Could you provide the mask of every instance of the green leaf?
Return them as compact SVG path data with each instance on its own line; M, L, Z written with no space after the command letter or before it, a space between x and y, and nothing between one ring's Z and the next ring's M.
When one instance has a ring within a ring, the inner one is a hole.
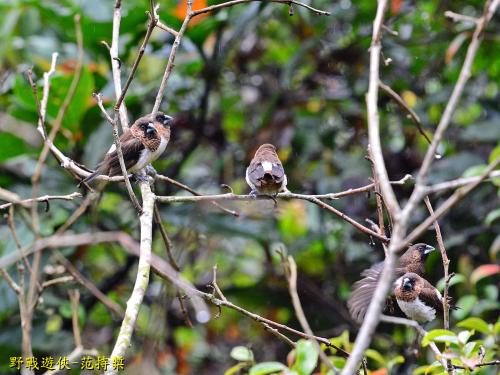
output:
M492 151L490 155L488 160L490 164L494 162L499 156L500 158L500 144L498 144Z
M483 320L477 317L470 317L456 324L459 328L460 327L478 331L485 334L489 334L490 332L490 328L488 324Z
M469 339L474 333L473 331L460 331L458 335L459 342L463 345L467 343Z
M496 209L488 213L488 214L485 219L485 223L487 226L491 226L494 221L500 218L500 208L498 209Z
M472 166L466 169L463 174L462 177L466 178L469 177L476 177L482 175L485 171L487 167L486 165L482 164L480 165L478 165Z
M241 362L233 366L224 372L224 375L234 375L239 374L242 369L248 366L248 363L242 362Z
M387 361L384 358L378 351L371 349L367 349L365 353L367 357L375 361L376 361L379 366L385 366Z
M0 138L0 162L4 161L23 154L27 152L27 148L25 143L19 138L11 134L12 133L3 132Z
M231 358L241 362L249 362L254 360L254 356L252 351L248 348L243 346L237 346L232 349L230 354Z
M263 362L253 366L250 368L249 375L263 375L279 373L279 372L284 370L288 368L283 364L279 362Z
M422 340L422 346L427 346L432 342L444 342L458 344L458 339L455 333L451 331L442 329L437 329L435 330L429 331L424 337Z
M296 353L296 360L291 370L297 371L301 375L308 375L312 373L317 364L319 354L316 347L312 341L304 340L300 340L297 342Z

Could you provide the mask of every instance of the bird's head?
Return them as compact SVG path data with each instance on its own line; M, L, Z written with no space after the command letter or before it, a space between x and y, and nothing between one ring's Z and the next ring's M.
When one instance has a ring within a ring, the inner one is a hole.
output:
M413 290L415 282L415 281L413 278L409 277L404 277L402 281L402 286L403 290L408 291L409 291Z
M431 252L435 250L436 249L432 246L424 243L419 243L417 244L412 246L412 249L413 247L414 251L417 251L421 259L424 260Z
M173 118L161 112L157 112L154 117L155 122L159 124L163 127L165 128L169 128L171 125L173 121Z

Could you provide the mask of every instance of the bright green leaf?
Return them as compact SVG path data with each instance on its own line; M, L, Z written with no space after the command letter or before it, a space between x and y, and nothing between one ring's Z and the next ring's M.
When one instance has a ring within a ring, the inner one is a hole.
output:
M248 348L243 346L237 346L232 349L230 354L231 358L241 362L249 362L254 360L254 356L252 351Z
M438 329L430 331L423 337L422 341L422 345L425 346L429 345L432 342L444 342L458 344L458 339L455 333L451 331L442 329Z
M475 330L480 332L486 334L490 333L490 328L487 323L483 320L477 317L470 317L456 324L459 327Z
M264 362L257 364L250 368L249 375L260 375L275 374L286 369L287 367L283 364L279 362Z
M317 349L315 345L312 341L306 340L299 340L297 344L296 351L296 360L292 368L292 369L296 371L301 375L308 375L312 373L317 364L319 354Z

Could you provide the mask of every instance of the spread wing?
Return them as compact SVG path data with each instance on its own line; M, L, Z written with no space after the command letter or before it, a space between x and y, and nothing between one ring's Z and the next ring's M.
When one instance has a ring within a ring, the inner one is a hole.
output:
M281 184L284 180L285 174L284 169L281 163L273 163L271 175L265 172L262 163L252 163L248 168L248 177L252 183L254 185L258 188L262 187L262 182L270 178L273 182L277 184Z
M365 315L374 293L383 268L383 262L380 262L365 270L360 274L365 277L354 284L353 290L347 304L351 315L356 321L361 322Z
M352 294L347 303L350 313L354 320L361 322L365 315L374 294L384 266L384 262L380 262L375 264L371 267L363 271L361 275L365 277L354 284ZM397 315L402 314L396 302L395 297L392 295L388 297L386 307L388 311ZM398 267L395 271L395 276L398 277L405 273L404 269Z

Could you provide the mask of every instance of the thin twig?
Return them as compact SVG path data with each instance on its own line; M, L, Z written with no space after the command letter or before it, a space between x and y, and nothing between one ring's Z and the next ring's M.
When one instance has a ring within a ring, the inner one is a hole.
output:
M122 91L121 80L121 63L119 59L119 40L121 17L121 0L115 0L113 16L112 42L109 49L115 93L117 100L121 95ZM128 130L128 119L126 106L122 99L122 101L118 110L121 126L123 131Z
M282 260L288 285L289 292L296 316L304 332L314 338L314 334L307 320L300 301L297 290L297 268L294 259L290 256L287 257L281 252ZM338 373L337 371L328 358L322 350L317 340L313 338L312 341L322 361L334 374Z
M427 334L427 331L423 328L415 321L403 318L385 315L381 315L380 320L387 323L402 325L408 326L414 328L422 338ZM447 364L441 352L438 348L435 343L431 342L429 346L434 353L436 359L442 364L445 369Z
M437 242L440 250L444 272L445 283L442 302L443 308L443 329L449 330L450 326L449 321L449 284L450 280L449 273L449 264L450 262L447 255L438 221L435 217L434 211L432 205L428 196L424 197L424 201L430 214L434 221L434 227L435 229ZM452 375L454 374L454 370L452 364L451 359L446 360L447 366L446 368L449 374ZM445 346L445 352L448 348L448 345Z
M152 111L153 114L159 110L164 93L165 92L167 83L174 66L174 62L178 48L192 16L192 4L193 0L187 0L186 16L172 46L168 60L167 65L165 69L155 101Z
M73 334L75 343L75 347L82 347L82 341L80 331L78 316L79 301L80 297L80 293L78 289L74 289L69 291L69 295L71 303L72 313L72 322Z
M488 178L492 172L500 163L500 155L497 159L490 163L486 169L478 178L456 190L450 197L435 210L435 218L429 217L416 227L405 239L400 248L403 248L414 241L422 235L434 221L440 218L449 211L452 207L458 203L477 187L484 179Z
M266 1L264 0L234 0L223 3L211 6L198 10L197 10L192 13L192 17L202 14L214 11L220 9L233 6L238 4L249 3L255 1ZM296 5L307 9L319 15L324 15L329 16L330 12L325 11L314 8L304 3L298 1L292 0L269 0L269 2L279 3L289 5Z
M77 61L75 67L75 72L71 83L65 98L59 109L58 113L48 137L48 142L45 141L32 177L32 181L38 182L40 179L44 165L50 149L50 144L52 144L62 125L64 117L73 99L80 80L83 64L84 53L83 46L83 37L80 20L80 15L76 14L74 17L77 45Z
M439 193L446 190L455 189L469 184L479 180L483 182L491 180L491 179L500 177L500 170L491 171L487 177L483 179L479 176L460 178L453 180L443 182L432 185L425 188L425 194Z
M147 44L154 29L158 22L158 17L152 16L150 12L147 12L148 18L148 24L145 36L141 45L139 49L135 60L132 67L131 71L114 107L115 111L119 111L128 89L134 77L135 73L142 58L144 54ZM151 5L152 7L151 12L155 12L153 1Z
M46 281L42 283L42 288L47 288L53 285L64 283L72 282L76 279L72 276L62 276L57 278L56 278Z
M477 24L479 20L477 18L465 15L460 14L450 11L445 11L444 13L445 17L452 19L455 22L466 22L474 24Z
M289 199L299 199L308 201L317 205L333 213L352 225L360 231L376 238L384 242L389 242L388 238L375 232L361 224L344 213L329 205L312 195L299 194L288 192L278 193L276 198ZM228 201L234 200L243 201L255 201L255 199L269 199L269 196L238 195L231 193L224 194L199 196L156 196L157 201L164 203L196 202L205 201L227 200ZM333 199L334 194L325 195L329 199Z
M202 194L196 191L188 186L177 181L169 177L162 175L156 174L155 178L169 183L187 191L196 196L202 196ZM235 211L226 208L214 201L209 203L213 204L216 207L225 212L231 215L238 217L239 213Z
M417 185L425 185L429 169L436 153L437 148L440 143L449 124L460 99L466 84L471 76L472 65L479 47L481 43L486 26L500 4L500 0L495 0L491 1L486 1L483 12L477 23L470 43L468 47L465 59L457 81L433 137L432 142L426 153L424 160L418 174L417 181Z
M401 108L408 112L409 115L412 119L416 125L419 132L426 140L431 145L431 141L423 129L423 125L419 117L410 107L399 94L394 91L391 87L385 84L381 81L379 81L379 86L395 100L399 104Z
M142 209L133 190L129 180L127 171L123 156L120 139L118 132L118 127L116 121L117 115L113 120L109 115L105 109L102 102L102 94L98 93L99 94L92 94L96 100L99 107L107 120L112 126L114 142L120 166L125 183L128 194L135 209L140 213Z
M45 202L46 204L50 200L73 200L82 196L80 192L76 192L66 195L47 195L35 198L26 199L0 205L0 210L8 208L14 205L21 205L25 206L27 205L31 205L31 203Z

